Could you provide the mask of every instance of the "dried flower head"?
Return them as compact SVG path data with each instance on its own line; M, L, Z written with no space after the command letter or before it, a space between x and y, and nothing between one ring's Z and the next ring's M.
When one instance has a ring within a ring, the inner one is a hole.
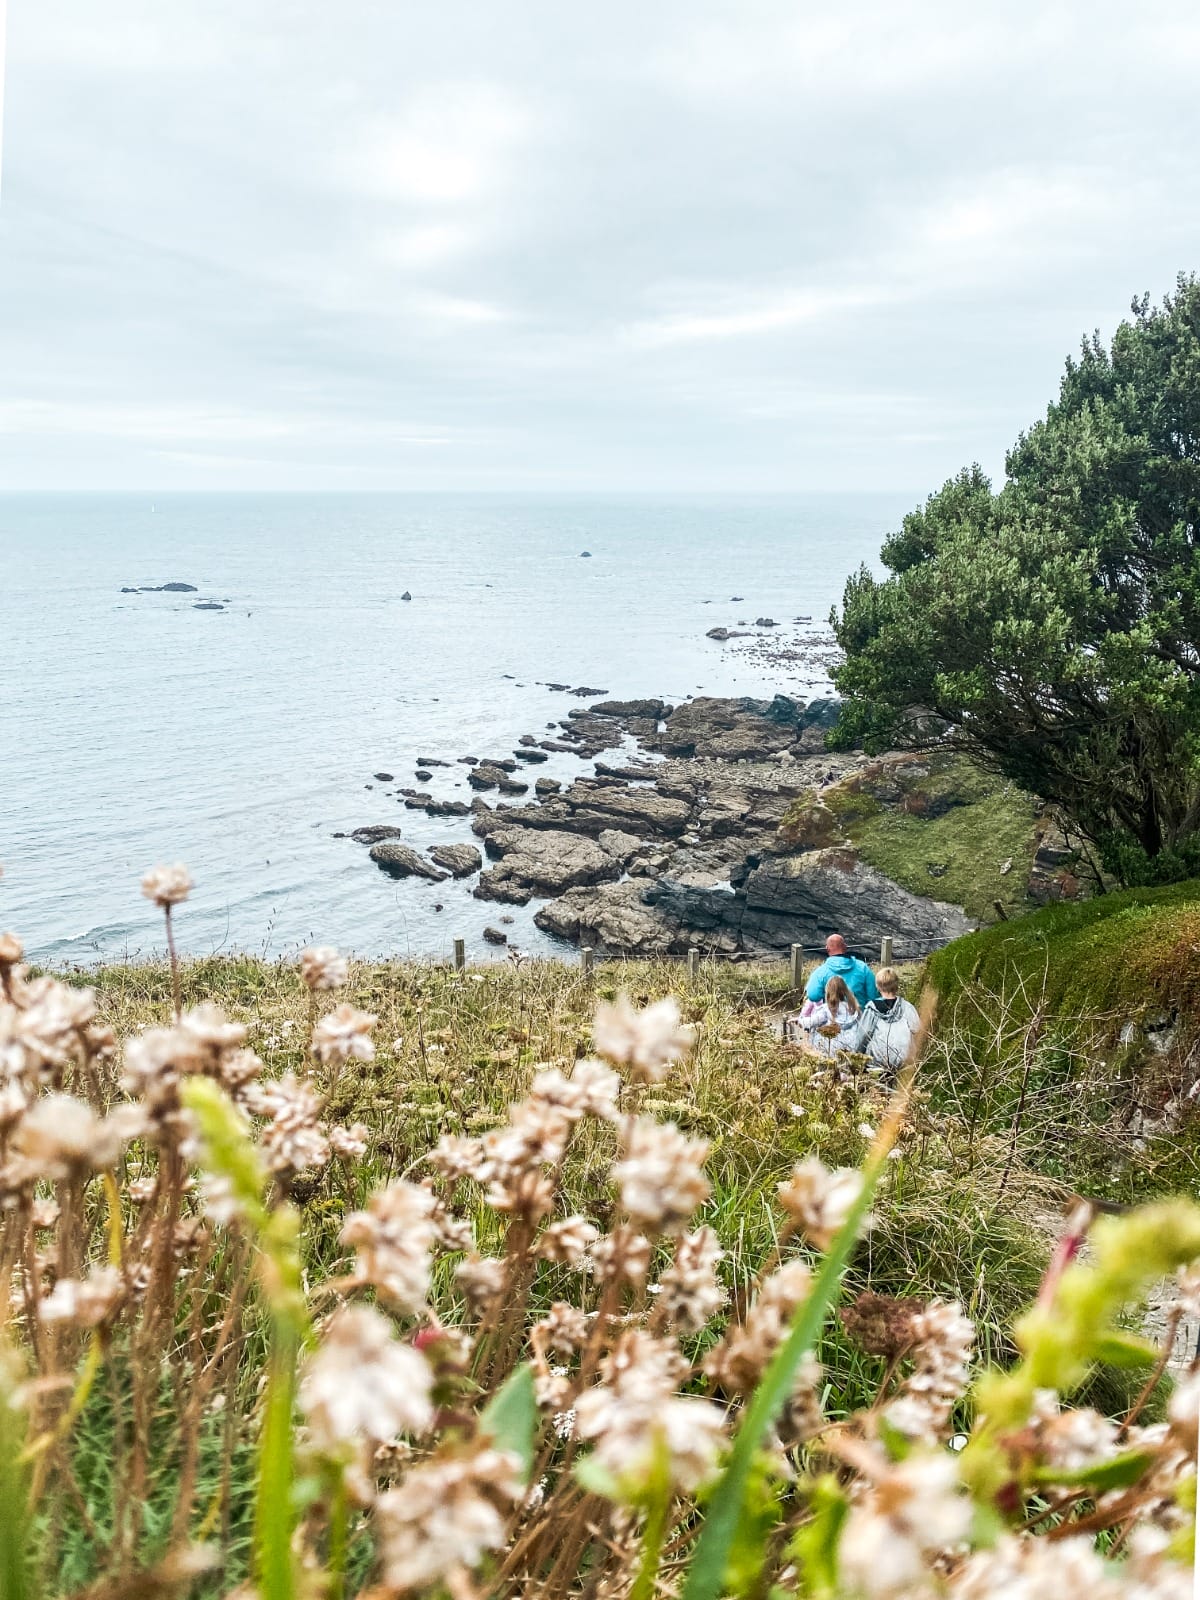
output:
M780 1201L797 1229L819 1249L827 1249L848 1219L850 1212L862 1189L863 1175L858 1169L842 1168L831 1171L813 1155L795 1167L789 1180L779 1186Z
M383 1493L376 1502L375 1514L382 1554L384 1582L393 1590L405 1594L443 1583L459 1570L477 1567L488 1552L499 1549L504 1542L508 1514L524 1493L519 1459L511 1453L483 1447L466 1456L436 1457L411 1469L397 1488Z
M931 1301L912 1318L911 1330L914 1343L913 1370L884 1412L892 1427L911 1439L934 1443L946 1434L953 1408L967 1387L976 1330L957 1302Z
M624 993L611 1004L602 1002L597 1006L593 1027L593 1041L597 1053L616 1064L629 1066L636 1081L657 1082L666 1076L670 1066L690 1053L695 1045L694 1031L681 1025L679 1007L670 996L638 1012Z
M65 1322L89 1328L110 1322L120 1308L125 1295L125 1287L120 1272L114 1267L101 1267L83 1280L59 1279L38 1307L41 1320L47 1323Z
M433 1420L432 1371L421 1353L397 1340L387 1319L368 1306L352 1306L339 1311L324 1330L319 1348L308 1360L299 1387L299 1398L317 1447L329 1454L364 1440L384 1445L400 1433L421 1434Z
M475 1311L482 1311L505 1289L508 1279L507 1261L501 1257L481 1257L472 1254L455 1267L455 1277L462 1286L470 1304Z
M599 1237L599 1230L584 1217L576 1215L550 1224L545 1230L538 1241L537 1252L542 1259L579 1269L584 1265L589 1249Z
M301 952L299 959L299 969L302 980L311 992L328 991L342 986L348 981L349 967L348 960L331 947L320 946L307 948Z
M126 1144L141 1130L142 1117L137 1107L118 1107L108 1118L101 1118L83 1101L65 1094L51 1094L37 1100L17 1126L11 1146L32 1177L63 1179L90 1170L101 1171L114 1166Z
M158 866L146 871L141 883L141 893L162 909L167 909L176 904L186 901L194 885L188 869L182 863L169 866Z
M703 1227L697 1231L681 1235L676 1244L674 1259L659 1280L659 1306L666 1317L685 1332L694 1333L703 1328L724 1302L726 1295L716 1276L716 1268L723 1255L717 1236L711 1228Z
M694 1212L708 1197L711 1187L702 1167L709 1151L707 1141L690 1141L672 1124L641 1117L629 1128L624 1157L612 1167L612 1175L620 1190L622 1203L633 1222L667 1234L682 1231Z
M400 1179L371 1194L366 1210L350 1214L342 1228L341 1239L357 1250L356 1276L360 1282L370 1283L403 1310L415 1316L424 1309L430 1279L430 1253L437 1234L433 1220L435 1197L425 1188Z
M807 1264L797 1259L783 1264L763 1281L742 1324L732 1324L705 1362L705 1370L723 1389L732 1394L748 1395L755 1387L786 1334L798 1307L808 1296L813 1282Z
M317 1059L323 1063L340 1065L351 1059L366 1061L374 1059L375 1047L370 1035L377 1021L377 1016L356 1009L348 1003L344 1003L318 1020L312 1031L312 1050Z

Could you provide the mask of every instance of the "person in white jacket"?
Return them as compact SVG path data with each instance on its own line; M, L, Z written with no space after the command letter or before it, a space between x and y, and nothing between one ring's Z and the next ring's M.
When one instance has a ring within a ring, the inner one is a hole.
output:
M823 1001L806 1006L797 1020L807 1035L806 1042L809 1048L820 1054L833 1056L842 1051L855 1049L861 1014L857 1000L841 977L833 975L826 984Z
M875 975L881 997L868 1002L862 1011L855 1042L855 1049L894 1074L907 1061L918 1046L922 1029L919 1014L912 1004L900 996L899 976L893 967L883 967Z

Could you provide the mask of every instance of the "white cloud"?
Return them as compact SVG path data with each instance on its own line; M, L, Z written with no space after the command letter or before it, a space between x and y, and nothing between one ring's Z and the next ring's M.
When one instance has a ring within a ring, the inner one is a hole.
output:
M446 84L419 89L400 111L369 118L341 162L341 172L355 184L380 197L427 206L451 206L492 196L508 173L512 157L530 129L530 115L514 95L494 84Z
M709 299L692 294L687 297L694 302L690 309L672 311L631 324L624 333L629 343L645 348L677 344L725 340L786 331L850 311L884 303L892 295L884 286L864 288L822 288L770 294L748 290L715 289Z

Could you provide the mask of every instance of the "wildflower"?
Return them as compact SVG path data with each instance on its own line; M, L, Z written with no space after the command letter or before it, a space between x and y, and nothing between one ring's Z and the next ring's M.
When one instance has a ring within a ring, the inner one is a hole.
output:
M1173 1391L1168 1402L1167 1415L1172 1436L1194 1457L1197 1449L1197 1436L1200 1429L1200 1372L1193 1372L1181 1381Z
M693 1029L680 1026L680 1013L676 1001L669 997L637 1012L626 995L620 995L614 1004L601 1003L597 1006L593 1027L593 1040L597 1053L614 1063L631 1066L635 1082L658 1082L665 1076L671 1065L691 1052L695 1043Z
M788 1182L779 1186L780 1201L797 1228L819 1249L827 1249L846 1222L851 1209L862 1190L863 1176L857 1169L842 1168L831 1171L814 1155L796 1165Z
M463 1177L478 1177L483 1159L482 1145L479 1140L449 1133L441 1137L437 1145L426 1159L439 1174L450 1182L454 1182Z
M193 1045L201 1058L200 1070L207 1070L216 1076L225 1052L234 1051L244 1045L248 1030L244 1024L229 1020L219 1006L206 1001L185 1012L179 1022L177 1031L187 1043Z
M359 1159L365 1155L369 1146L369 1130L364 1123L355 1123L349 1126L335 1125L329 1129L328 1138L330 1147L336 1155L344 1159Z
M299 1172L324 1165L329 1159L330 1145L319 1120L322 1101L308 1081L299 1079L290 1070L272 1086L264 1097L272 1117L260 1137L263 1151L272 1172Z
M382 1445L401 1433L420 1434L433 1422L432 1371L422 1354L397 1340L387 1319L368 1306L352 1306L338 1312L324 1331L319 1349L308 1360L299 1386L299 1400L319 1449L334 1454L340 1446L365 1440Z
M56 1201L40 1197L34 1199L30 1207L30 1222L33 1227L45 1229L52 1228L57 1224L60 1214L60 1206Z
M636 1493L659 1464L664 1465L673 1487L686 1493L694 1490L712 1476L723 1435L724 1417L720 1409L705 1399L680 1396L674 1391L681 1375L681 1361L675 1342L658 1340L637 1329L624 1334L603 1365L604 1382L583 1392L576 1401L576 1428L581 1437L595 1441L594 1458L616 1478L626 1493Z
M559 1301L552 1304L548 1313L530 1329L530 1342L534 1350L541 1355L551 1352L566 1356L572 1355L583 1347L588 1334L588 1319L585 1312L566 1302Z
M332 990L345 984L349 975L349 962L332 947L308 947L300 953L299 969L302 980L311 992Z
M16 1019L19 1040L23 1046L28 1064L40 1070L60 1068L82 1056L89 1044L88 1032L95 1015L95 996L91 988L76 989L48 977L31 980L24 986L21 1009Z
M634 1287L643 1283L649 1270L651 1249L649 1239L627 1227L620 1227L611 1234L602 1237L595 1242L590 1253L591 1267L600 1282L614 1281L622 1282Z
M571 1077L571 1084L580 1094L579 1104L584 1113L605 1121L615 1120L618 1109L618 1099L621 1083L619 1076L609 1067L600 1061L585 1059L577 1063Z
M121 1304L124 1288L120 1272L114 1267L102 1267L83 1280L60 1279L39 1305L39 1314L44 1323L68 1322L81 1327L96 1327L111 1320Z
M967 1388L975 1328L956 1302L945 1302L934 1299L912 1318L911 1333L915 1344L914 1369L884 1411L889 1424L907 1437L932 1444L944 1435L955 1403Z
M620 1189L622 1204L635 1223L667 1233L681 1232L694 1211L709 1197L710 1185L702 1169L708 1153L708 1141L689 1141L672 1123L660 1124L643 1117L630 1128L624 1158L613 1165L612 1174Z
M676 1244L674 1260L661 1276L659 1305L669 1320L686 1332L693 1333L702 1329L726 1299L725 1293L716 1276L716 1267L723 1255L715 1232L708 1226L695 1231L681 1235Z
M782 1265L763 1281L743 1323L731 1325L705 1363L705 1371L729 1393L746 1395L753 1390L786 1335L797 1308L809 1296L812 1280L807 1264L797 1258Z
M83 1101L65 1094L49 1094L38 1100L18 1125L12 1141L14 1151L21 1158L32 1176L61 1179L89 1170L99 1171L112 1167L131 1138L138 1132L139 1115L135 1107L118 1108L109 1118L101 1118Z
M165 910L176 904L186 901L194 885L188 869L182 863L171 866L158 866L147 871L141 881L141 891L144 897L153 901L156 905Z
M384 1492L376 1502L375 1512L386 1585L405 1593L444 1583L455 1571L477 1567L488 1552L499 1549L505 1540L507 1515L524 1494L519 1459L512 1453L484 1447L464 1457L432 1458L409 1471L397 1488Z
M582 1216L575 1215L551 1224L546 1228L538 1242L537 1253L542 1259L580 1269L584 1264L588 1250L599 1237L599 1230Z
M357 1250L357 1281L371 1284L405 1311L415 1315L424 1308L430 1278L430 1252L436 1235L432 1217L435 1201L429 1190L400 1179L371 1194L366 1210L352 1213L345 1221L340 1239Z
M378 1019L375 1015L357 1010L348 1003L344 1003L320 1019L312 1030L312 1051L321 1063L340 1065L351 1059L366 1061L374 1059L375 1047L369 1033Z
M900 1595L916 1589L927 1569L929 1558L965 1539L972 1519L971 1502L959 1492L956 1460L946 1455L914 1455L889 1468L883 1468L868 1494L850 1510L839 1547L839 1565L845 1583L852 1592L871 1597ZM998 1588L989 1594L1008 1592Z
M1059 1594L1066 1600L1120 1600L1121 1596L1139 1593L1160 1595L1164 1600L1172 1593L1168 1587L1128 1587L1112 1575L1089 1537L1081 1535L1054 1541L1043 1538L1018 1538L1008 1534L991 1547L970 1555L952 1587L956 1600L994 1600L995 1596L1036 1597ZM1180 1586L1180 1598L1190 1590L1190 1573L1186 1587Z
M470 1256L455 1268L455 1277L462 1286L469 1302L478 1311L483 1309L503 1291L507 1283L507 1264L504 1258Z

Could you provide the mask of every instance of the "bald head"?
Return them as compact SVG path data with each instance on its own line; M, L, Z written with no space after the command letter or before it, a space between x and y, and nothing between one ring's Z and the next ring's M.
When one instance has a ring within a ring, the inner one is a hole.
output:
M825 947L828 955L847 955L847 948L844 938L840 934L834 933L827 938Z

